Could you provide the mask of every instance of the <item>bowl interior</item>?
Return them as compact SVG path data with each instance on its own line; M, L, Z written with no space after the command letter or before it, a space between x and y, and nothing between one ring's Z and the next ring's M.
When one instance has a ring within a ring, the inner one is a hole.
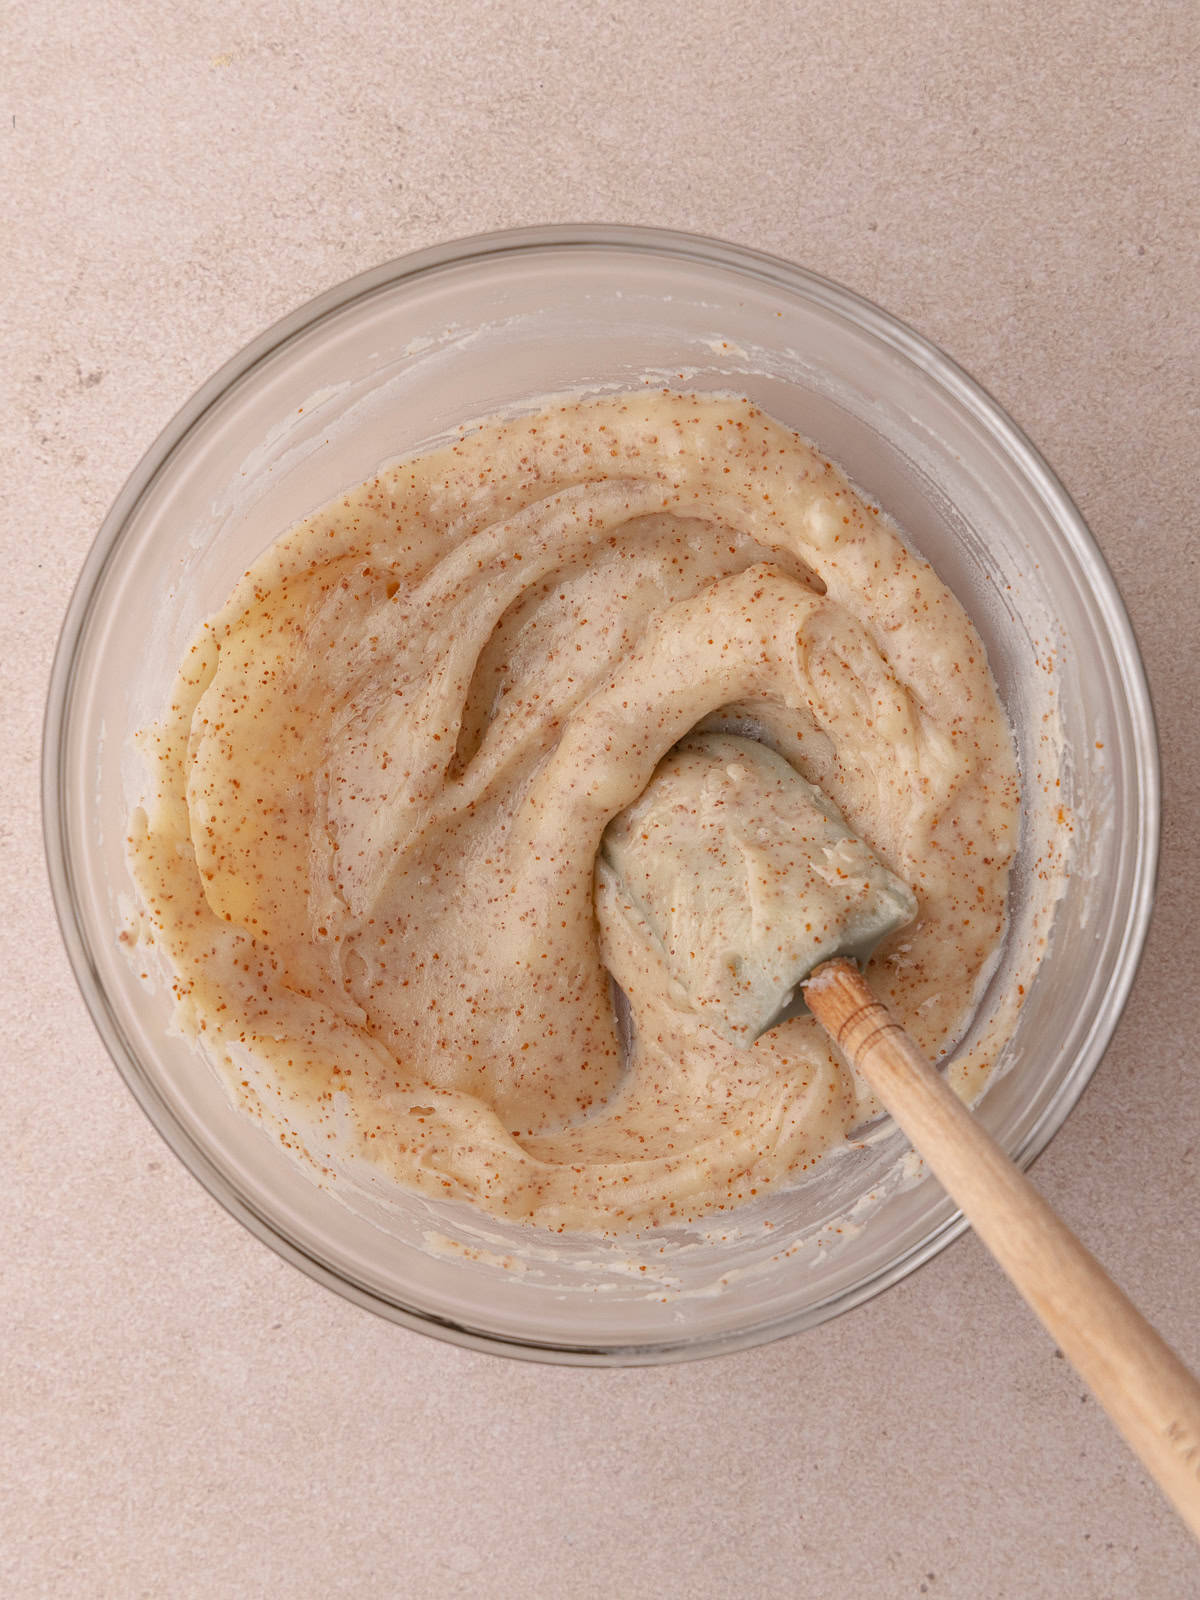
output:
M1018 742L1027 806L1003 960L982 1002L981 1019L1026 986L1010 1040L978 1113L1007 1149L1028 1160L1061 1122L1104 1048L1128 989L1148 914L1158 815L1153 732L1137 653L1113 586L1074 510L1044 464L973 384L916 336L844 291L780 262L703 241L633 230L545 230L448 247L381 268L296 314L221 372L163 435L115 505L80 581L56 662L47 733L47 837L52 876L71 956L100 1029L131 1086L168 1141L214 1194L273 1246L330 1285L386 1314L464 1342L566 1360L656 1360L734 1347L806 1325L864 1298L923 1259L955 1230L954 1210L933 1181L916 1175L895 1132L831 1159L804 1185L745 1207L727 1222L639 1240L563 1242L391 1190L349 1171L326 1190L228 1102L218 1078L173 1029L163 974L131 966L115 936L130 910L125 825L146 781L130 736L161 711L186 644L256 555L283 529L380 468L477 417L531 407L546 396L656 385L740 391L816 442L892 514L963 602L982 636Z

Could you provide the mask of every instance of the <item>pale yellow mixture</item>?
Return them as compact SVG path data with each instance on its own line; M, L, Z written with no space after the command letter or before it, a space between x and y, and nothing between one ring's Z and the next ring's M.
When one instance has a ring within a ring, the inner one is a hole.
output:
M152 766L151 800L132 819L131 858L142 901L142 937L166 954L184 1024L223 1068L243 1104L322 1169L362 1157L402 1185L552 1228L616 1230L696 1219L788 1182L845 1139L871 1108L810 1017L797 1017L741 1050L682 1005L611 882L596 884L596 857L607 822L638 798L663 754L696 725L752 729L816 784L918 897L918 920L885 943L873 961L874 982L933 1053L961 1027L1000 938L1019 813L1014 751L980 641L953 595L828 460L745 400L647 390L483 425L449 446L391 468L279 539L255 564L188 654L166 720L142 735ZM961 1088L978 1087L1002 1040L984 1039L956 1065ZM634 1045L622 1048L610 972L630 999Z

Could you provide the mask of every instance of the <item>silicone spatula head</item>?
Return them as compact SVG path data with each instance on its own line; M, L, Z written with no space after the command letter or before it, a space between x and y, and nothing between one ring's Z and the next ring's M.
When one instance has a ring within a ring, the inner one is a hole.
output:
M864 963L882 939L914 919L918 907L911 890L853 833L828 797L767 746L742 736L693 733L668 752L640 799L611 822L603 838L599 867L638 912L694 1010L729 1040L745 1046L780 1021L804 1008L799 984L820 964L842 954Z

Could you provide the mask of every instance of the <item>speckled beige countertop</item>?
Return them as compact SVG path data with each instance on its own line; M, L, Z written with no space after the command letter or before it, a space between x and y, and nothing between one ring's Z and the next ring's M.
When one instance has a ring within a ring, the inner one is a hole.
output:
M42 866L36 765L44 687L67 593L105 510L144 449L198 383L272 319L348 275L403 251L474 231L540 221L617 220L698 229L795 258L878 301L944 346L1010 409L1061 472L1113 567L1143 644L1160 720L1166 777L1165 842L1157 919L1125 1022L1081 1104L1035 1169L1038 1183L1191 1364L1200 1366L1200 1100L1196 1038L1199 803L1197 299L1200 14L1189 1L944 6L938 3L560 3L264 4L262 0L52 4L7 7L2 92L4 727L0 843L4 912L0 1230L0 1594L6 1596L803 1597L1110 1597L1173 1600L1200 1593L1200 1558L1105 1420L971 1236L876 1301L811 1333L746 1354L666 1370L560 1371L468 1353L388 1325L315 1286L232 1222L160 1143L95 1038L59 943Z

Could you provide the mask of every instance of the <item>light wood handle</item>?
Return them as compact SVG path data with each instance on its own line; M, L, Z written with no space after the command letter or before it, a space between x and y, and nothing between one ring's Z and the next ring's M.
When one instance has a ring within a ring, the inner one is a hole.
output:
M804 990L810 1009L895 1119L1071 1362L1193 1533L1200 1540L1200 1384L969 1111L869 987L853 963L840 958L817 969Z

